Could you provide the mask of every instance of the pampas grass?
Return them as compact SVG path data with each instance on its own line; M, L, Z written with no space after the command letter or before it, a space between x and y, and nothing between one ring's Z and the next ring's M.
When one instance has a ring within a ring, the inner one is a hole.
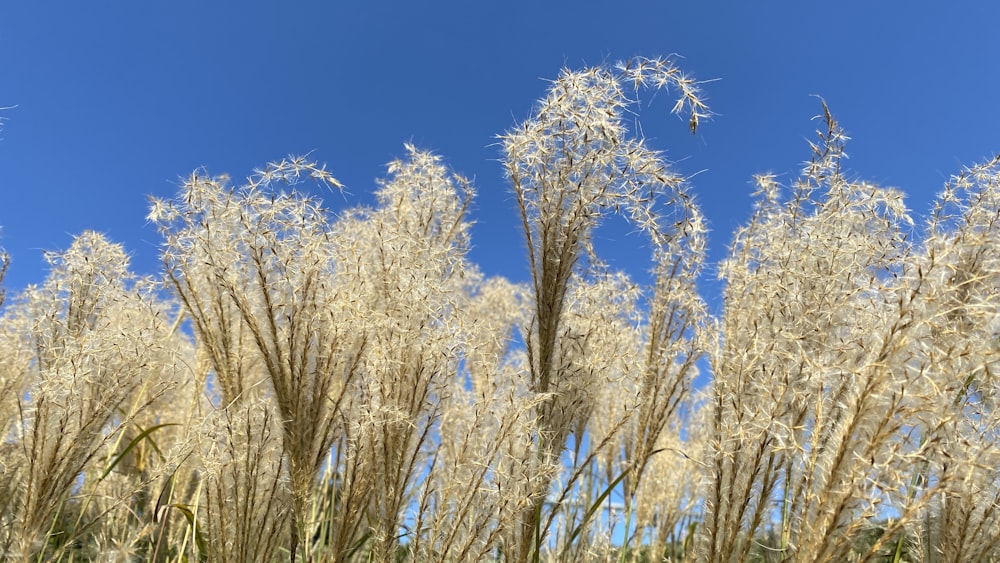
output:
M532 275L526 285L484 275L468 258L475 187L438 156L407 144L376 186L374 205L332 212L300 185L343 188L322 165L296 156L265 166L240 183L199 170L184 180L175 197L151 200L149 219L162 235L163 280L140 279L130 273L124 248L95 233L83 233L66 251L49 253L49 277L0 303L0 548L5 559L20 561L638 561L996 561L1000 542L1000 438L997 409L1000 350L1000 157L962 171L946 185L924 226L915 224L900 192L855 179L843 169L846 135L824 103L810 157L799 179L785 187L768 174L757 177L754 214L736 233L719 273L725 285L721 315L712 316L696 284L705 262L706 222L686 180L627 125L645 89L669 90L692 131L709 116L697 83L669 59L636 58L621 64L562 71L526 120L500 137ZM597 253L593 233L616 213L644 236L650 250L648 286L613 268ZM0 252L0 282L9 260Z

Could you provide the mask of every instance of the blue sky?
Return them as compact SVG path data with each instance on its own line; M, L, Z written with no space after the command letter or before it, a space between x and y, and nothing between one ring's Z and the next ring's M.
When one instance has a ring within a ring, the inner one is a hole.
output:
M7 2L0 10L0 105L5 122L0 137L0 243L14 258L5 285L12 291L45 278L42 251L62 249L82 230L95 229L126 245L138 273L157 272L159 235L145 220L148 195L172 196L180 179L199 166L240 179L265 162L308 151L348 187L348 195L321 194L330 208L368 203L376 180L408 141L442 155L455 171L474 178L478 189L472 258L486 273L526 279L525 254L514 205L500 165L496 136L523 119L562 66L579 67L637 56L682 55L681 66L700 80L719 79L703 86L716 117L691 136L684 122L669 114L672 101L660 93L639 113L645 135L687 174L711 224L710 260L720 260L734 228L750 216L750 176L769 171L790 183L806 157L821 94L852 138L847 147L852 175L906 191L919 216L951 174L1000 150L1000 72L1000 4L989 2L653 2L492 2L468 0L461 2L105 2L77 3ZM640 273L646 267L640 241L614 231L602 245L616 265Z

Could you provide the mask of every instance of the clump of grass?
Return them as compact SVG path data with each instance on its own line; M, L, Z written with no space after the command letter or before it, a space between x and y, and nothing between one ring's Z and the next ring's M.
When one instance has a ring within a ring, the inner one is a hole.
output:
M926 500L908 534L927 555L944 561L989 560L997 557L996 538L1000 531L997 463L1000 445L997 432L997 374L1000 367L1000 342L997 337L1000 315L996 301L1000 278L1000 263L995 252L1000 236L1000 156L954 176L940 195L926 226L926 239L911 265L909 280L914 289L910 300L926 319L919 339L914 339L915 367L926 379L924 390L929 406L921 418L921 440L932 445L932 454L925 463L910 469L911 481Z
M820 132L801 177L786 189L769 174L757 177L756 208L718 271L726 283L721 317L711 317L695 284L705 258L705 221L683 178L624 123L642 87L674 89L692 130L709 114L695 83L669 60L637 58L617 65L562 72L528 120L502 136L506 169L518 207L531 276L527 285L484 276L468 259L474 187L432 154L408 145L377 187L375 205L332 214L295 185L307 177L326 187L343 187L321 166L300 157L272 163L235 188L226 177L192 173L173 200L153 200L149 218L164 234L164 278L177 303L164 298L162 287L130 275L123 248L86 232L65 252L48 254L52 274L7 303L0 320L0 550L11 560L302 561L986 561L1000 558L1000 439L997 410L1000 345L1000 157L966 170L948 183L923 229L916 228L900 192L851 179L842 168L846 136L824 104ZM622 214L648 242L652 268L648 287L609 267L595 251L595 229L611 214ZM701 356L707 355L712 383L695 390ZM0 282L9 258L0 252Z
M211 417L211 426L206 434L201 457L204 468L200 503L204 509L205 535L212 540L205 543L205 556L211 561L273 561L287 536L291 519L292 495L283 465L281 428L275 407L266 398L258 396L244 400L219 411Z
M372 480L369 495L373 500L366 509L372 542L372 558L390 560L399 549L401 521L413 503L418 478L431 469L427 464L434 448L433 436L442 415L442 404L457 385L460 342L455 333L461 323L460 308L470 287L465 278L469 226L465 215L474 190L468 180L449 172L438 157L407 145L407 157L389 164L389 178L379 183L376 207L347 214L337 223L338 271L356 303L369 346L362 360L358 391L354 455L362 456Z
M995 262L990 259L965 261L958 256L986 257L995 245L995 182L982 166L975 177L985 184L946 231L941 205L932 218L923 249L910 244L910 221L899 192L847 180L840 168L845 137L824 104L825 129L813 147L813 157L787 202L770 176L759 177L758 209L749 225L738 232L730 257L721 272L728 284L719 346L712 355L714 436L710 450L706 511L699 556L711 561L740 561L748 559L760 532L777 529L776 553L798 560L845 560L850 556L869 560L893 540L901 553L904 537L920 527L921 517L953 487L966 488L986 452L976 447L961 465L973 473L954 471L955 439L971 445L957 428L991 428L991 418L970 403L964 387L992 371L997 348L983 333L996 314L996 303L986 305L987 295L995 294ZM947 532L923 545L926 554L962 552L942 539L963 536L958 527L947 526ZM859 549L857 540L890 514L879 539ZM960 199L951 186L941 198L945 206ZM969 552L989 544L960 542Z
M341 289L327 278L333 273L330 228L325 213L314 201L293 195L266 193L271 182L293 182L303 174L335 188L339 183L322 168L299 158L269 166L252 177L238 192L226 187L227 178L202 178L196 173L183 186L181 195L175 202L155 201L150 216L167 239L164 260L168 277L191 319L225 406L243 412L244 402L263 395L273 402L281 428L282 449L292 493L290 538L287 544L293 560L298 549L306 549L314 523L308 521L321 467L330 449L343 433L342 413L365 341L352 330L349 303L345 303Z
M543 488L557 473L559 465L542 463L534 456L532 438L538 430L537 411L545 397L528 395L523 380L525 358L522 350L512 344L511 335L527 316L522 288L501 279L480 281L475 279L476 290L461 307L462 366L448 396L442 398L438 439L432 455L430 470L420 489L411 552L416 561L491 561L510 544L507 534L516 529L523 511L534 504Z
M66 549L93 524L75 517L88 497L74 492L88 493L95 480L89 478L80 486L79 478L98 463L100 453L114 441L120 430L172 382L162 380L159 385L145 385L145 379L160 366L156 361L167 326L151 295L131 285L124 250L95 233L84 233L66 252L47 255L52 271L45 284L26 290L4 317L3 326L17 331L19 338L11 341L13 361L7 367L18 411L15 435L19 440L9 459L19 486L8 488L9 525L4 527L3 552L19 558L45 557ZM55 531L58 522L73 522L77 525Z
M532 278L533 314L524 338L529 361L531 391L551 396L540 409L537 456L558 459L571 433L580 442L588 423L596 384L586 377L608 378L614 375L576 367L573 363L574 350L592 334L573 332L568 324L571 290L588 287L580 276L585 266L594 273L604 268L594 251L591 236L602 216L620 211L650 238L657 267L645 351L648 361L637 390L640 396L620 419L609 424L617 433L637 411L638 450L625 452L631 478L630 501L656 441L682 399L698 353L696 348L681 343L697 332L700 301L690 285L703 257L702 226L697 207L683 188L683 178L671 172L659 154L628 133L622 117L632 103L625 95L627 87L675 88L680 92L674 112L687 112L692 132L708 113L695 82L681 72L671 60L636 58L611 68L599 67L562 73L539 104L532 118L503 136L506 172L518 201ZM533 551L537 559L545 531L541 526L542 504L539 500L531 510L525 511L517 549L518 557L525 561ZM601 362L612 365L621 350L604 350L594 354L611 353ZM572 388L588 391L582 395L565 391ZM610 445L611 434L600 445Z

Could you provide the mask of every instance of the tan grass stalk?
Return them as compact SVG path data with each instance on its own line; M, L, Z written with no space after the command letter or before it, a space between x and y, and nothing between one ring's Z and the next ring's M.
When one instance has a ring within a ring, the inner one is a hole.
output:
M31 383L27 393L18 397L20 443L14 456L23 470L22 481L12 505L12 525L5 528L4 551L25 559L64 549L91 523L71 525L80 506L80 499L71 497L83 474L91 475L103 449L114 441L121 429L169 385L169 381L148 390L147 398L122 411L147 376L160 367L156 361L164 322L148 295L130 287L125 252L96 233L84 233L66 252L47 255L53 271L44 285L25 291L10 314L23 319L30 360L22 377Z
M603 215L620 210L640 229L649 234L657 247L666 239L659 204L679 187L681 179L669 171L658 154L628 135L622 117L631 103L625 93L628 87L676 88L680 93L674 112L689 111L692 132L707 112L694 81L682 74L671 60L636 58L612 68L598 67L577 71L564 70L528 120L502 137L506 153L505 168L517 198L532 276L534 314L525 338L530 365L532 391L553 396L540 410L541 431L538 440L539 456L559 456L571 430L585 427L587 410L573 407L575 398L558 391L574 378L567 365L560 362L561 350L572 344L566 336L567 295L584 258L594 267L600 266L591 243L592 232ZM545 531L540 528L541 501L524 513L517 559L537 558ZM588 335L571 335L584 340Z
M371 557L378 561L391 561L399 548L402 518L414 499L416 480L425 472L441 412L441 402L457 383L459 341L455 329L469 286L465 278L465 255L468 245L468 227L465 214L473 193L468 181L449 172L436 156L407 145L407 158L389 164L390 177L379 185L376 208L352 211L336 225L338 276L356 304L359 321L355 330L364 331L367 347L359 368L358 401L352 414L356 422L355 455L363 458L366 470L371 473L371 497L366 516L372 539Z
M202 500L206 533L211 540L206 543L208 560L222 562L273 561L288 532L292 502L292 495L283 465L281 428L274 405L262 396L237 402L214 415L204 442L202 455L205 482Z
M948 262L930 246L927 256L916 255L907 240L909 221L900 193L845 179L840 167L845 137L824 105L825 129L813 147L814 155L788 202L781 202L777 185L767 176L759 178L759 208L750 224L740 231L723 271L727 286L720 347L713 357L714 439L709 457L706 515L698 557L710 561L743 561L764 550L802 561L866 559L883 555L888 545L899 546L930 502L959 481L954 472L935 471L958 422L969 413L940 406L955 402L956 388L937 376L964 357L978 366L985 356L946 336L956 330L955 310L941 307L950 298L964 305L978 300L938 285ZM874 543L859 540L875 529L881 530ZM761 545L759 538L775 531L773 545ZM976 231L989 224L977 221Z
M1000 370L1000 343L997 339L1000 311L996 298L1000 291L1000 258L995 250L1000 244L1000 157L965 170L950 180L939 197L927 226L927 239L911 267L910 283L918 289L910 300L925 316L921 338L913 340L916 364L927 381L923 389L930 406L923 418L924 441L933 444L932 454L913 476L938 486L921 491L929 506L921 506L921 517L906 531L928 561L988 560L997 556L996 541L1000 534L998 482L997 375Z
M176 202L154 201L150 216L167 238L164 260L170 280L192 319L200 345L210 361L226 404L235 404L261 393L273 398L282 427L282 440L293 497L290 556L294 560L299 549L305 550L315 524L307 521L315 495L319 473L327 453L343 432L341 415L365 340L350 329L351 312L334 281L329 226L325 211L310 199L297 195L267 193L271 182L293 182L305 174L326 185L340 186L323 168L300 158L275 163L260 171L237 191L226 186L226 178L204 179L195 173L185 184ZM254 370L244 362L254 362L263 367L264 379L248 379L247 373Z

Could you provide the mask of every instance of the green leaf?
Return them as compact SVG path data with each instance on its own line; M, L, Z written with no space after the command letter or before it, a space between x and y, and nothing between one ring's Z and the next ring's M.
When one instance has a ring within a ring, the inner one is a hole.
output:
M195 543L197 548L199 562L205 562L208 560L205 540L200 529L197 525L197 521L194 512L186 505L174 503L166 505L167 508L174 508L181 512L194 532Z
M114 457L108 466L97 481L100 481L107 477L110 473L141 440L145 439L153 432L161 428L169 426L177 426L180 424L174 423L165 423L156 425L144 430L134 437L124 449ZM151 443L158 453L160 453L154 441L150 439Z
M584 529L587 524L600 507L604 500L606 500L613 490L628 474L632 466L630 465L624 469L618 477L607 486L607 487L589 508L581 521L573 531L567 543L571 545L577 539ZM659 449L649 453L649 457L666 450Z
M345 560L351 560L363 546L367 543L371 536L371 531L369 530L357 540L355 542L349 549L346 556Z

